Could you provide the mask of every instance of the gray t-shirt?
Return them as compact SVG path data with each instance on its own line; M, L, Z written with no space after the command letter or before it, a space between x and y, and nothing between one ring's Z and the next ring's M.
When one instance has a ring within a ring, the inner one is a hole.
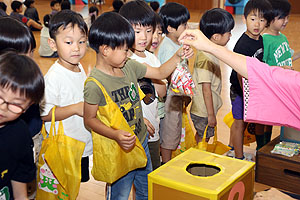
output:
M142 110L139 93L137 80L145 76L146 72L146 66L135 61L129 59L126 63L122 69L124 76L120 77L111 76L95 68L91 71L90 76L96 79L103 85L106 90L108 94L112 99L119 107L124 117L133 131L137 136L141 143L145 140L146 134L146 127L144 123ZM97 104L101 106L107 105L103 94L100 88L94 82L90 81L86 85L84 89L84 99L86 103L93 104Z

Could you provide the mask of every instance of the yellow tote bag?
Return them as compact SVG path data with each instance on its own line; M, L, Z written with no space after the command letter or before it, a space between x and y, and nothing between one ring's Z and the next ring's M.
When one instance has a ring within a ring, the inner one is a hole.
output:
M251 134L248 130L248 128L250 124L251 123L248 123L246 128L244 132L243 143L244 145L248 145L249 147L250 143L257 141L256 140L255 134ZM232 111L230 111L224 118L223 120L228 127L231 128L232 125L235 119L233 118Z
M60 120L58 130L56 133L55 124L55 106L52 110L52 117L50 131L48 139L44 123L41 131L44 138L41 149L39 157L38 167L37 182L38 183L36 200L75 200L78 195L81 179L81 158L85 147L85 143L72 138L68 136L64 135L63 125Z
M176 150L172 151L172 158L173 158L189 149L189 148L194 147L196 147L197 144L194 135L194 133L190 124L187 113L187 107L185 107L184 111L182 114L182 127L181 140Z
M215 134L213 138L213 143L211 144L207 143L205 139L206 139L206 137L208 125L207 125L203 135L202 141L200 142L199 142L197 147L198 149L222 155L231 149L231 148L219 141L217 141L217 129L215 126Z
M136 140L136 144L132 150L128 152L122 149L116 141L109 138L103 136L93 131L92 130L93 146L93 167L91 172L93 176L96 180L103 181L108 183L112 183L114 182L131 171L135 169L145 167L147 163L147 158L144 150L139 140ZM107 126L116 129L120 129L128 132L134 135L134 133L123 116L118 106L110 97L107 93L105 89L100 82L98 82L95 78L89 77L85 82L91 81L95 82L101 90L105 98L107 104L104 106L99 106L97 113L97 119L98 119Z

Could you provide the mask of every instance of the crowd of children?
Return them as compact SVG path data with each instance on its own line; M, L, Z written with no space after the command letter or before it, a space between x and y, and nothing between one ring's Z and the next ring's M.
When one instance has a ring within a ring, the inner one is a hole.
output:
M270 141L273 124L283 124L299 128L296 118L287 122L277 116L266 115L272 108L264 108L254 117L254 111L258 104L263 106L270 101L270 96L274 97L273 104L281 105L278 99L274 104L277 95L267 90L267 84L256 77L258 73L265 74L270 70L293 77L297 73L292 71L292 62L300 56L290 49L287 38L280 32L286 27L291 8L288 0L249 0L245 7L243 19L247 28L234 47L234 51L245 56L235 54L224 48L229 40L234 26L233 16L224 9L216 8L206 11L199 22L199 30L186 30L190 14L186 7L178 3L170 2L160 7L157 2L148 4L144 1L130 1L126 3L120 0L114 0L114 11L105 13L98 17L99 9L92 5L89 10L89 16L86 20L78 13L70 9L70 2L53 0L50 4L52 12L43 17L43 26L40 21L34 0L27 0L23 3L27 8L23 16L23 4L18 1L12 1L10 18L6 13L6 5L0 1L0 27L6 27L0 29L0 154L4 156L0 166L1 177L0 184L1 199L27 199L26 184L35 179L36 169L32 149L38 154L41 140L39 132L43 119L48 132L51 124L52 110L56 105L55 115L56 127L61 120L64 128L64 134L85 143L85 147L81 161L81 182L89 181L89 157L93 152L92 136L90 130L116 141L124 151L130 151L138 139L142 145L147 157L146 167L133 170L111 184L107 184L106 199L128 199L132 185L135 186L136 199L148 199L147 174L170 160L172 153L180 143L182 128L182 114L191 101L190 116L196 130L196 142L200 142L207 128L206 140L214 136L214 131L217 126L217 113L222 105L221 91L222 83L219 59L232 66L230 96L234 121L230 131L231 135L230 144L234 150L235 158L244 159L243 148L243 134L248 120L254 126L258 149ZM170 76L180 62L186 61L194 55L191 45L197 49L193 70L192 78L195 84L195 95L191 97L177 92L170 87ZM119 108L135 135L125 131L111 128L97 118L97 114L108 104L104 96L106 92ZM43 78L41 71L31 57L36 46L32 31L41 30L39 52L40 56L48 58L58 57ZM84 56L89 45L96 53L96 65L87 76L80 61ZM249 90L248 85L257 87L250 87L251 93L255 98L245 99L243 91ZM140 101L139 87L146 96ZM268 69L266 64L273 66L281 66L280 73L276 67ZM286 109L282 109L283 116L292 111ZM85 82L88 76L93 77L92 81ZM271 95L263 99L263 92ZM288 90L287 96L295 96ZM256 69L255 65L259 65L262 69ZM280 83L289 84L280 79ZM276 86L276 81L269 84ZM247 105L247 113L243 112ZM298 86L292 86L296 91ZM268 82L273 78L267 77Z

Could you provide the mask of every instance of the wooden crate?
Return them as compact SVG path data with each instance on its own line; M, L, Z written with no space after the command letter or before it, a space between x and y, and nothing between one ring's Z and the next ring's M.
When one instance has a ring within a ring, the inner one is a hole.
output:
M278 188L283 189L300 195L300 156L288 157L276 154L272 154L271 151L274 147L274 146L280 142L280 138L278 137L266 145L257 152L256 161L256 167L255 176L256 182L262 183L268 185Z

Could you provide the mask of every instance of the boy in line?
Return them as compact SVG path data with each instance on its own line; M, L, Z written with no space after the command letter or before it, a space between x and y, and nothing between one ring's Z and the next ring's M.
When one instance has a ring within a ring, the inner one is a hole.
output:
M148 193L147 174L152 171L151 160L148 147L148 137L147 128L144 123L139 93L137 92L138 86L137 80L144 77L154 79L162 79L170 75L175 68L175 64L173 67L164 66L155 68L141 64L128 58L128 48L131 48L134 43L135 34L131 24L124 18L115 12L109 12L101 15L92 25L89 34L89 44L97 53L96 65L89 76L94 78L101 83L111 98L119 107L124 117L135 134L132 137L129 133L122 130L116 130L106 126L96 117L98 109L107 104L102 91L94 81L87 82L84 91L84 96L85 100L84 107L84 119L86 126L90 128L97 133L114 140L125 150L129 150L134 146L137 138L141 143L147 156L147 167L134 170L108 186L107 193L107 199L116 199L127 200L133 183L136 189L136 199L148 199ZM192 49L184 49L185 56L190 57L192 54ZM176 62L180 62L180 56L176 55Z
M53 15L60 11L60 3L58 1L54 0L52 0L50 3L51 10L52 10L50 14L51 15Z
M198 50L195 61L193 75L193 80L195 84L195 95L193 96L191 108L191 118L194 124L194 126L197 132L195 136L197 143L202 140L206 126L208 126L207 130L206 139L208 141L210 137L214 137L214 128L217 126L217 122L216 118L217 112L222 105L221 93L222 85L220 64L218 59L212 55ZM234 26L234 20L231 14L223 9L215 8L205 12L202 17L199 24L200 29L207 38L214 43L225 47L231 36L231 31Z
M28 26L28 27L38 29L36 30L40 30L42 29L42 25L31 19L21 14L19 14L23 12L23 3L22 3L18 1L12 1L11 5L11 9L13 10L10 15L12 17L20 21Z
M163 38L162 37L163 33L162 26L162 21L158 14L155 14L156 27L152 37L151 43L148 45L147 50L157 56L159 48L159 46Z
M248 56L254 57L262 61L264 52L263 40L261 34L264 30L267 24L270 23L272 15L271 16L270 10L272 9L270 3L266 0L249 0L244 9L244 13L243 20L246 25L247 30L244 32L237 42L233 50L235 52ZM235 120L232 125L230 129L231 136L235 153L235 157L240 159L244 159L243 148L243 137L246 124L243 120L244 114L244 108L242 82L242 77L235 71L233 69L230 78L231 87L230 88L230 95L232 107L232 113ZM261 131L262 125L257 124L256 129L256 136L257 144L258 148L262 147L263 140L263 131Z
M164 110L165 112L164 117L160 124L161 147L162 163L168 162L171 158L172 150L175 150L180 142L181 137L182 123L182 117L183 107L184 103L186 106L190 103L191 99L190 97L177 94L173 91L170 88L167 92L167 96ZM178 41L178 39L181 34L187 27L187 22L190 18L189 12L187 8L181 4L170 2L161 7L159 14L163 22L163 31L166 35L160 45L158 53L158 58L162 64L169 60L181 47Z
M87 46L86 47L87 37L87 26L80 14L70 10L65 10L57 13L50 19L49 28L50 35L49 44L53 51L57 51L58 55L58 59L50 68L45 76L45 95L41 115L43 120L46 121L45 126L47 131L49 131L51 125L52 107L57 106L55 113L56 127L58 127L58 122L62 121L64 129L64 134L82 142L86 144L81 161L81 170L82 182L85 182L89 180L89 157L92 153L92 140L90 132L85 128L83 120L83 95L84 83L86 79L86 74L80 62L81 58L85 55Z
M8 52L0 56L0 131L0 155L1 153L0 170L1 175L0 184L0 189L1 199L10 200L28 199L27 194L26 184L34 180L36 172L36 167L34 163L32 147L33 147L33 142L30 136L28 127L24 121L19 118L22 113L23 113L34 103L38 104L43 97L44 91L44 81L43 76L39 68L35 62L27 56L23 55L19 55L13 52Z

